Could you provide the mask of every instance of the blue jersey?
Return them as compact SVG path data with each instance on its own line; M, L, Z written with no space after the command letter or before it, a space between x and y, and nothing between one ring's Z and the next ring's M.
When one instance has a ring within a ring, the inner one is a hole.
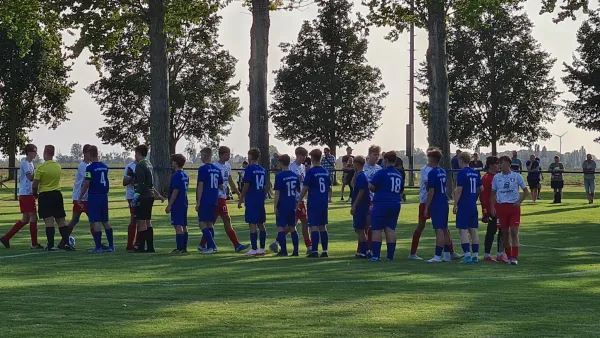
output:
M448 208L448 198L446 194L446 178L447 178L445 170L439 167L436 167L431 170L428 175L427 184L428 190L434 189L434 195L432 200L431 205L432 210L442 207Z
M219 185L223 185L223 178L221 172L221 170L211 163L207 163L202 166L198 169L198 183L202 182L203 186L202 195L200 203L204 205L217 205L219 190Z
M264 205L265 197L265 192L264 188L266 176L266 171L263 167L259 165L251 164L245 169L244 174L243 182L249 184L249 188L246 195L245 200L245 205Z
M352 200L353 205L360 191L363 191L363 197L360 202L356 207L356 212L361 214L365 214L369 211L370 205L370 192L368 186L368 178L364 172L361 172L356 176L355 185L353 188Z
M321 206L325 208L328 208L329 193L329 189L331 185L331 181L329 172L321 166L316 166L309 169L306 174L303 185L308 188L308 199L307 201L308 207L313 206Z
M376 187L376 191L374 195L373 202L387 202L399 204L401 200L401 191L403 191L404 185L401 173L394 167L387 167L378 171L372 178L370 183Z
M188 205L188 201L187 194L189 183L189 178L187 174L182 170L178 170L172 175L171 182L169 192L169 199L175 189L179 190L176 198L172 205L172 209L187 209ZM203 198L204 200L204 193Z
M108 167L102 162L92 162L86 167L86 171L85 180L91 181L90 182L88 190L88 194L108 194L109 190L108 171Z
M477 210L477 201L479 190L482 184L481 179L478 172L471 168L467 167L458 172L457 177L457 186L463 187L460 198L458 202L458 209L468 211Z
M275 178L274 190L279 191L279 199L277 207L280 210L296 210L296 202L297 192L300 184L298 176L294 172L287 170L289 171L283 171L277 174Z

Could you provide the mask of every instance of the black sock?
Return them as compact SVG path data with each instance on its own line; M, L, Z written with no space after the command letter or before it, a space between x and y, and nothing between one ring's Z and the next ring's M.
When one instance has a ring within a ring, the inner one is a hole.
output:
M145 249L146 237L147 231L138 231L138 233L137 237L139 241L138 246L138 250L140 251L144 251Z
M484 248L484 253L490 254L489 253L491 252L491 248L497 231L497 222L495 217L490 217L487 225L487 229L485 237Z
M152 227L148 227L146 233L147 248L148 250L152 250L154 249L153 238L153 229Z
M55 227L46 227L45 230L46 231L47 243L48 248L53 248L54 246Z
M497 241L497 252L503 252L504 250L503 241L502 236L500 232L498 232Z
M69 230L67 226L63 226L65 227L59 227L59 233L61 234L62 242L62 243L67 244L69 243Z

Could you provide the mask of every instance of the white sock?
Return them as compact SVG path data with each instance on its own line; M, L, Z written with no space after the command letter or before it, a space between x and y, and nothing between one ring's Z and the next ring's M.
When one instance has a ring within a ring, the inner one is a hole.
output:
M444 258L449 259L450 259L450 253L448 252L444 252Z
M484 258L486 258L490 257L490 254L486 253L484 253Z
M464 257L470 257L471 256L470 252L465 252Z
M473 257L478 258L478 252L474 252L473 255Z

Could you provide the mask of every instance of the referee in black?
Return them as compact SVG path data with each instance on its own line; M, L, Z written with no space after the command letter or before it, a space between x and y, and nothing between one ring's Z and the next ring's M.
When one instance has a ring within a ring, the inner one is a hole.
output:
M59 164L53 161L53 157L55 153L55 147L51 145L46 145L43 154L43 158L45 162L39 165L34 175L33 188L33 195L38 197L38 208L39 218L44 219L47 242L46 251L56 251L54 244L55 229L54 222L58 224L59 229L62 239L58 249L69 251L75 251L75 249L69 245L69 233L65 219L66 215L64 207L64 203L62 194L60 190L60 181L62 169Z

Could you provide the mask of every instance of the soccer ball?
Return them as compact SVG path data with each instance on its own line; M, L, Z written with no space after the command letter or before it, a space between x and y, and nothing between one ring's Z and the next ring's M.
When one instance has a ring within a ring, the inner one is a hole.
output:
M72 247L74 247L76 242L75 238L73 236L69 236L69 245Z

